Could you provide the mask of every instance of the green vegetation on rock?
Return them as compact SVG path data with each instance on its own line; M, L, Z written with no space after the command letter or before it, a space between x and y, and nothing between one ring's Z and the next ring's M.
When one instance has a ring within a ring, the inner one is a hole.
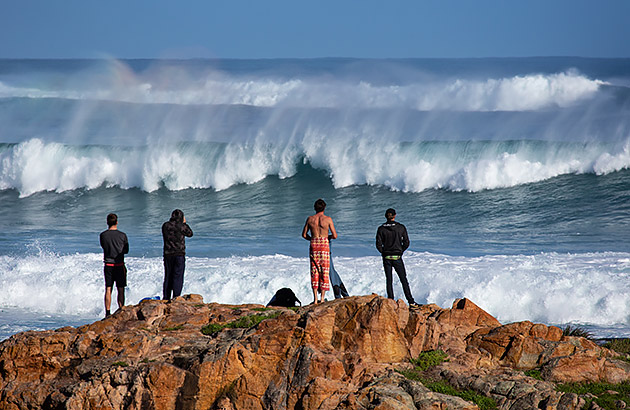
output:
M415 366L414 367L422 371L425 371L432 367L436 366L444 362L448 361L448 356L444 351L440 350L435 350L431 351L423 352L415 359L411 359L411 363Z
M603 344L603 347L607 348L616 352L623 354L630 354L630 339L625 338L623 339L612 339Z
M603 409L611 410L615 410L619 408L619 403L624 402L626 408L630 403L630 381L626 381L618 384L604 383L572 383L560 384L556 386L556 390L566 393L574 393L584 398L586 402L582 408L586 409L590 408L592 402L594 402Z
M584 337L585 338L590 339L592 338L592 334L588 331L578 326L572 327L571 325L567 325L563 330L563 335L566 336Z
M422 382L424 386L435 392L448 395L459 397L467 401L472 402L478 406L480 410L489 410L497 408L497 404L494 399L479 394L469 389L467 390L459 390L450 385L444 380L434 381L424 380Z
M525 371L524 374L529 377L533 378L537 380L543 380L542 373L541 375L541 370L538 368L534 369L533 369Z
M176 325L171 327L167 327L162 330L166 331L174 331L181 330L185 327L184 326L180 324L181 325Z
M459 397L467 401L472 402L478 406L480 410L489 410L497 408L497 404L494 399L479 394L471 390L460 390L453 387L444 380L432 380L426 373L427 370L444 362L448 361L448 356L441 350L435 350L431 351L423 352L415 359L410 360L414 367L412 370L406 369L398 370L398 372L410 380L419 381L426 387L432 391L443 394Z
M201 328L201 332L205 335L213 335L217 333L226 328L249 328L253 327L257 325L264 320L268 319L272 319L278 317L280 313L278 311L268 314L256 314L244 316L230 322L221 324L213 323L207 325Z

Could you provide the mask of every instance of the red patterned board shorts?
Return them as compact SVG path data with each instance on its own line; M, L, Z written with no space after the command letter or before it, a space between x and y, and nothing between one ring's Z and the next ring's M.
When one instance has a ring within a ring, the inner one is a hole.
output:
M310 259L311 284L313 289L322 291L326 291L330 289L329 273L330 263L330 252L329 241L327 237L316 237L311 238L309 251Z

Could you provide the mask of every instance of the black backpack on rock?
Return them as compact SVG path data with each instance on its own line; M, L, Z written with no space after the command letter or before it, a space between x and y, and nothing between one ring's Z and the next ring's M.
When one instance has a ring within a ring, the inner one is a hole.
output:
M296 301L301 307L301 302L295 295L293 291L289 288L282 288L277 291L273 297L266 306L292 307L296 307Z

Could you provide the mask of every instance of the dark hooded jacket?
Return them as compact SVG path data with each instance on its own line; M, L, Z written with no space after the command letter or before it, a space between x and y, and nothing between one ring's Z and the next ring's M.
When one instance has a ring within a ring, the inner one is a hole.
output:
M376 247L382 256L401 255L409 246L409 240L406 228L404 225L394 221L387 221L378 227L376 238Z
M174 212L169 221L165 222L162 226L162 232L164 244L163 252L164 256L185 256L185 237L193 237L193 232L189 226L189 225L183 222L183 212Z

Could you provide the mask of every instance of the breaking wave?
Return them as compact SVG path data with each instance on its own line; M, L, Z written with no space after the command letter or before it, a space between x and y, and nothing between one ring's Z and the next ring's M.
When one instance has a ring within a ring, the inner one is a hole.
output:
M560 175L590 173L601 175L625 169L630 166L630 142L611 144L596 143L586 144L534 141L490 141L391 143L384 145L369 139L326 139L316 135L306 135L301 141L279 146L268 143L194 143L160 144L136 147L76 146L33 139L17 144L0 144L0 190L15 189L24 197L41 191L63 191L86 188L93 189L104 185L125 188L138 188L150 192L163 187L172 190L203 188L222 190L238 184L253 184L269 176L282 178L301 177L298 172L304 164L326 173L336 188L358 185L381 185L393 190L419 192L428 189L445 189L455 191L476 191L509 187L546 180Z
M86 101L109 101L144 104L207 105L244 105L260 107L347 108L379 109L402 108L423 111L445 110L462 111L514 111L537 110L553 107L567 107L592 98L607 81L589 78L575 70L548 74L536 73L483 79L465 78L417 78L394 84L359 78L348 79L327 76L280 78L276 76L239 76L218 71L211 71L194 75L182 68L155 69L145 73L136 73L121 61L110 62L107 74L81 73L82 81L74 83L68 78L59 87L59 79L46 86L16 85L0 82L0 98L63 99Z

